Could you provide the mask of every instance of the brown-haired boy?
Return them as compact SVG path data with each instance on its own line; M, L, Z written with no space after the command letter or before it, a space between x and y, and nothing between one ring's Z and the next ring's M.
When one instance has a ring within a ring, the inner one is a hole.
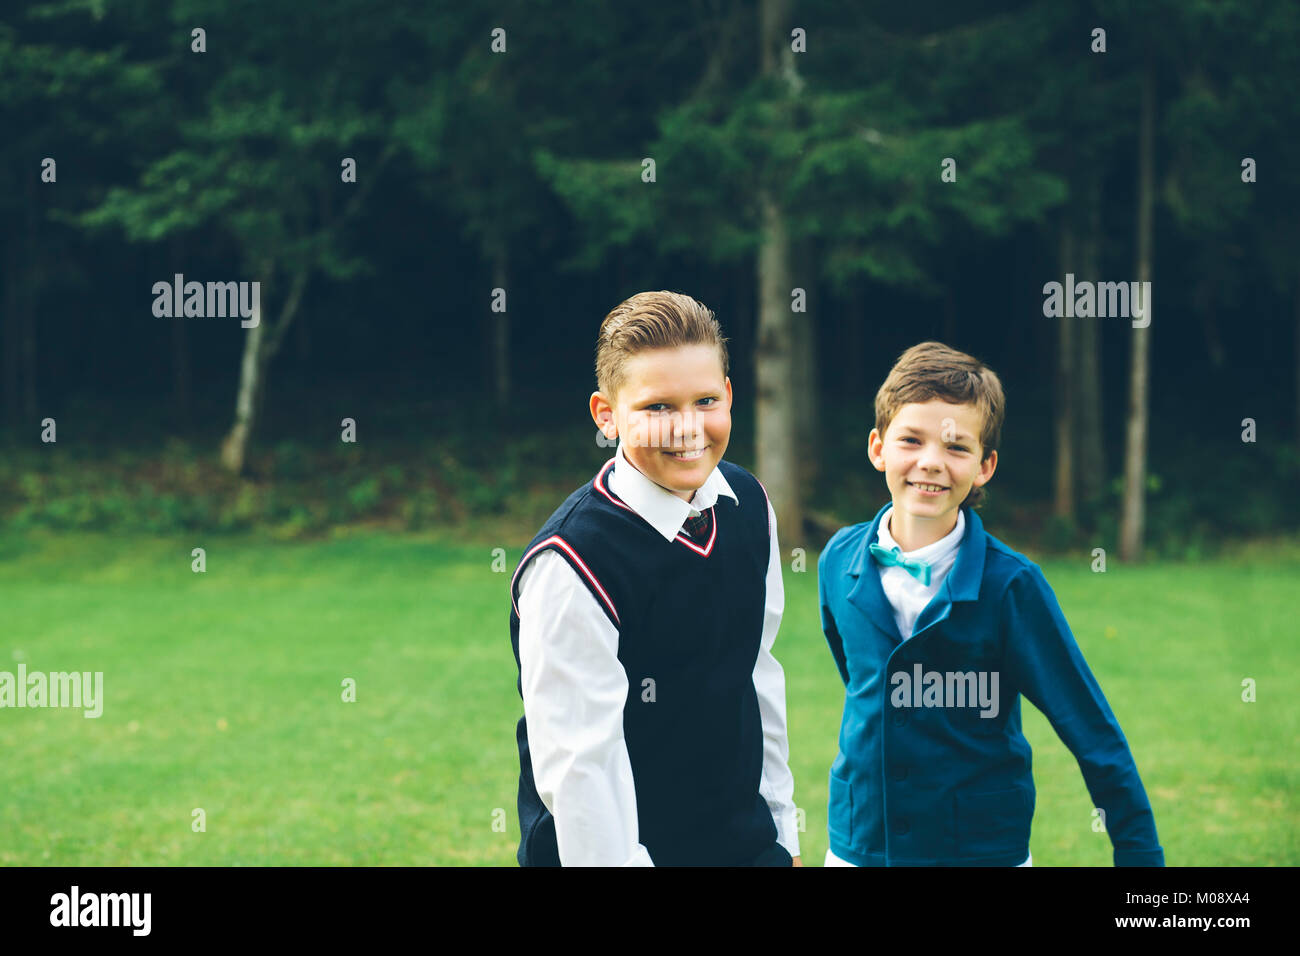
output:
M771 654L784 603L774 514L762 486L747 470L722 460L730 435L731 388L725 340L712 312L687 295L646 291L621 302L602 322L597 347L597 391L590 396L590 415L607 439L621 438L616 455L557 509L526 549L512 580L511 633L525 713L518 726L520 865L790 865L799 853L788 758L783 670Z
M869 436L869 460L885 477L892 500L871 521L840 529L818 559L823 629L847 691L837 756L830 770L828 865L1030 865L1029 838L1035 798L1029 745L1021 731L1020 694L1040 709L1078 761L1096 811L1079 826L1100 818L1113 844L1115 865L1164 865L1151 808L1123 734L1090 670L1039 567L986 532L972 508L996 468L1005 401L999 378L977 359L936 342L925 342L903 352L875 398L876 423Z

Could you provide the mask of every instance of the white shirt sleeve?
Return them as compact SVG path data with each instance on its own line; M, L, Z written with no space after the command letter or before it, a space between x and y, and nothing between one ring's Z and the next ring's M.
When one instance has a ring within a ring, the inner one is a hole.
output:
M800 855L796 813L793 797L794 781L789 767L785 684L783 668L773 655L772 650L784 611L784 592L775 514L769 501L768 513L772 531L762 638L753 676L763 726L764 754L760 792L771 810L777 831L777 841L794 857Z
M534 558L525 569L519 583L519 648L522 691L533 777L540 798L554 818L559 856L563 866L653 866L647 851L640 842L634 781L623 732L623 715L628 689L627 676L617 656L619 634L575 571L560 555L548 550Z

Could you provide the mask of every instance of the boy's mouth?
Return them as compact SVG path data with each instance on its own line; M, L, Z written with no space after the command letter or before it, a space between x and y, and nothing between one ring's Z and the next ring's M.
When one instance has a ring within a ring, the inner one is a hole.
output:
M666 451L663 454L677 461L690 462L699 460L710 445L702 448L678 452Z
M931 494L940 494L949 490L947 486L931 483L923 483L908 481L905 483L915 488L924 493Z

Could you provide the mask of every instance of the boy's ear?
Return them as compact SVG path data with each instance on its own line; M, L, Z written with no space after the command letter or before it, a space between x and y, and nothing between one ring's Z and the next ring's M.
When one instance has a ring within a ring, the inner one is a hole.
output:
M609 439L617 438L617 424L612 406L608 399L598 391L591 394L589 405L593 420L604 436Z
M883 456L883 438L880 434L877 428L873 428L869 434L868 445L868 455L874 467L879 471L885 471L885 464Z
M996 450L992 450L987 458L981 461L979 473L976 476L973 483L973 487L980 487L990 480L996 469L998 455Z

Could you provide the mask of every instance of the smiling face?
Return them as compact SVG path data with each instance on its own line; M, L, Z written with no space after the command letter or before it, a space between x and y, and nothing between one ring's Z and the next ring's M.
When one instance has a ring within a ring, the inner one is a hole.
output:
M622 382L615 396L593 393L589 402L593 418L607 438L621 437L627 460L646 477L688 502L722 459L730 438L732 385L724 373L718 347L707 344L694 344L643 351L629 357L623 366Z
M956 524L957 512L970 490L989 481L996 467L997 451L991 451L987 459L981 460L983 451L979 438L983 422L980 410L974 404L954 404L939 399L903 405L889 423L883 436L873 427L869 440L869 456L876 469L884 472L894 507L889 530L906 552L946 536Z

